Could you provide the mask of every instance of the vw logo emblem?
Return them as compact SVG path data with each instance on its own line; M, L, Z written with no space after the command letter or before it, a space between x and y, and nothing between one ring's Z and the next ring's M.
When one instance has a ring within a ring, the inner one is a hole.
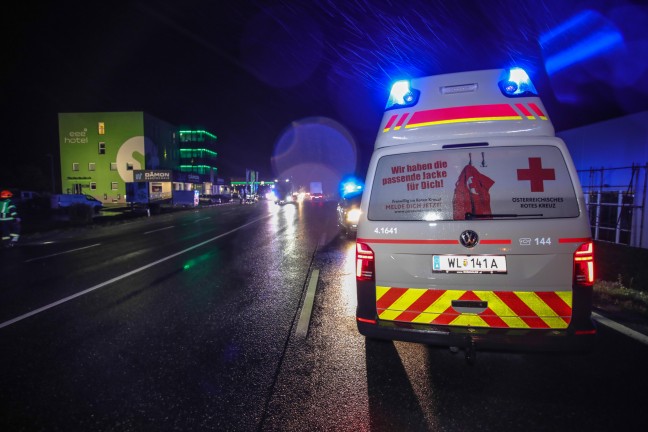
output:
M460 237L460 241L463 246L469 248L476 246L479 240L478 234L474 231L470 230L466 230L461 233Z

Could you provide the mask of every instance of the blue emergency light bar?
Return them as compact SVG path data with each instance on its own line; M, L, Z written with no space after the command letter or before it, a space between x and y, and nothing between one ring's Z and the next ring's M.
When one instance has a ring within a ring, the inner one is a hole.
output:
M420 91L412 88L410 82L407 80L401 80L395 82L392 86L389 98L386 105L385 110L409 107L415 105L418 101L420 95Z
M513 68L506 71L504 77L500 80L498 84L503 95L507 97L519 97L538 96L537 92L526 71L520 68Z
M340 187L340 192L343 197L345 197L362 193L363 187L362 181L353 177L349 177L341 182Z

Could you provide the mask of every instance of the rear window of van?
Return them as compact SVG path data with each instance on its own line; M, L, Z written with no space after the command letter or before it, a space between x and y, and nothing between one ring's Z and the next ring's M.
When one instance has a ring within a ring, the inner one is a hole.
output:
M526 145L514 147L478 147L415 152L383 156L378 161L372 186L367 216L369 220L384 221L437 221L534 218L566 218L580 216L575 191L563 155L558 147L545 145Z

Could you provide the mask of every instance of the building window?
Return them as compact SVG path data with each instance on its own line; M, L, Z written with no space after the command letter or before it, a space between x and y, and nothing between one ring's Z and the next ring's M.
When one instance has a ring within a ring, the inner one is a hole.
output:
M105 133L105 126L104 122L98 122L98 134L100 135L104 135Z
M92 190L96 190L97 188L96 182L90 182L90 189Z
M133 164L131 163L127 163L126 165L126 169L130 171L131 170L133 170Z
M91 162L92 163L88 163L88 170L91 171L95 171L96 167L96 164Z
M110 170L113 171L117 171L117 163L115 162L111 162L110 165Z
M111 189L114 190L118 190L118 182L111 182Z
M72 170L75 171L79 171L79 163L73 163L72 166Z
M98 153L102 155L103 154L105 154L106 150L106 146L105 142L99 142L99 144Z

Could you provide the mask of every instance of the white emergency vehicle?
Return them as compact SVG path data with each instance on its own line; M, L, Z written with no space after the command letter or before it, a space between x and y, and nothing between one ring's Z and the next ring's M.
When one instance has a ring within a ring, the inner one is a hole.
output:
M593 246L585 202L574 166L565 144L555 136L553 126L528 75L522 69L490 70L431 76L393 84L368 169L357 234L356 259L357 299L357 323L360 333L367 337L400 340L465 348L468 361L474 359L475 348L554 348L577 349L589 347L596 334L591 318L591 300L594 277Z

